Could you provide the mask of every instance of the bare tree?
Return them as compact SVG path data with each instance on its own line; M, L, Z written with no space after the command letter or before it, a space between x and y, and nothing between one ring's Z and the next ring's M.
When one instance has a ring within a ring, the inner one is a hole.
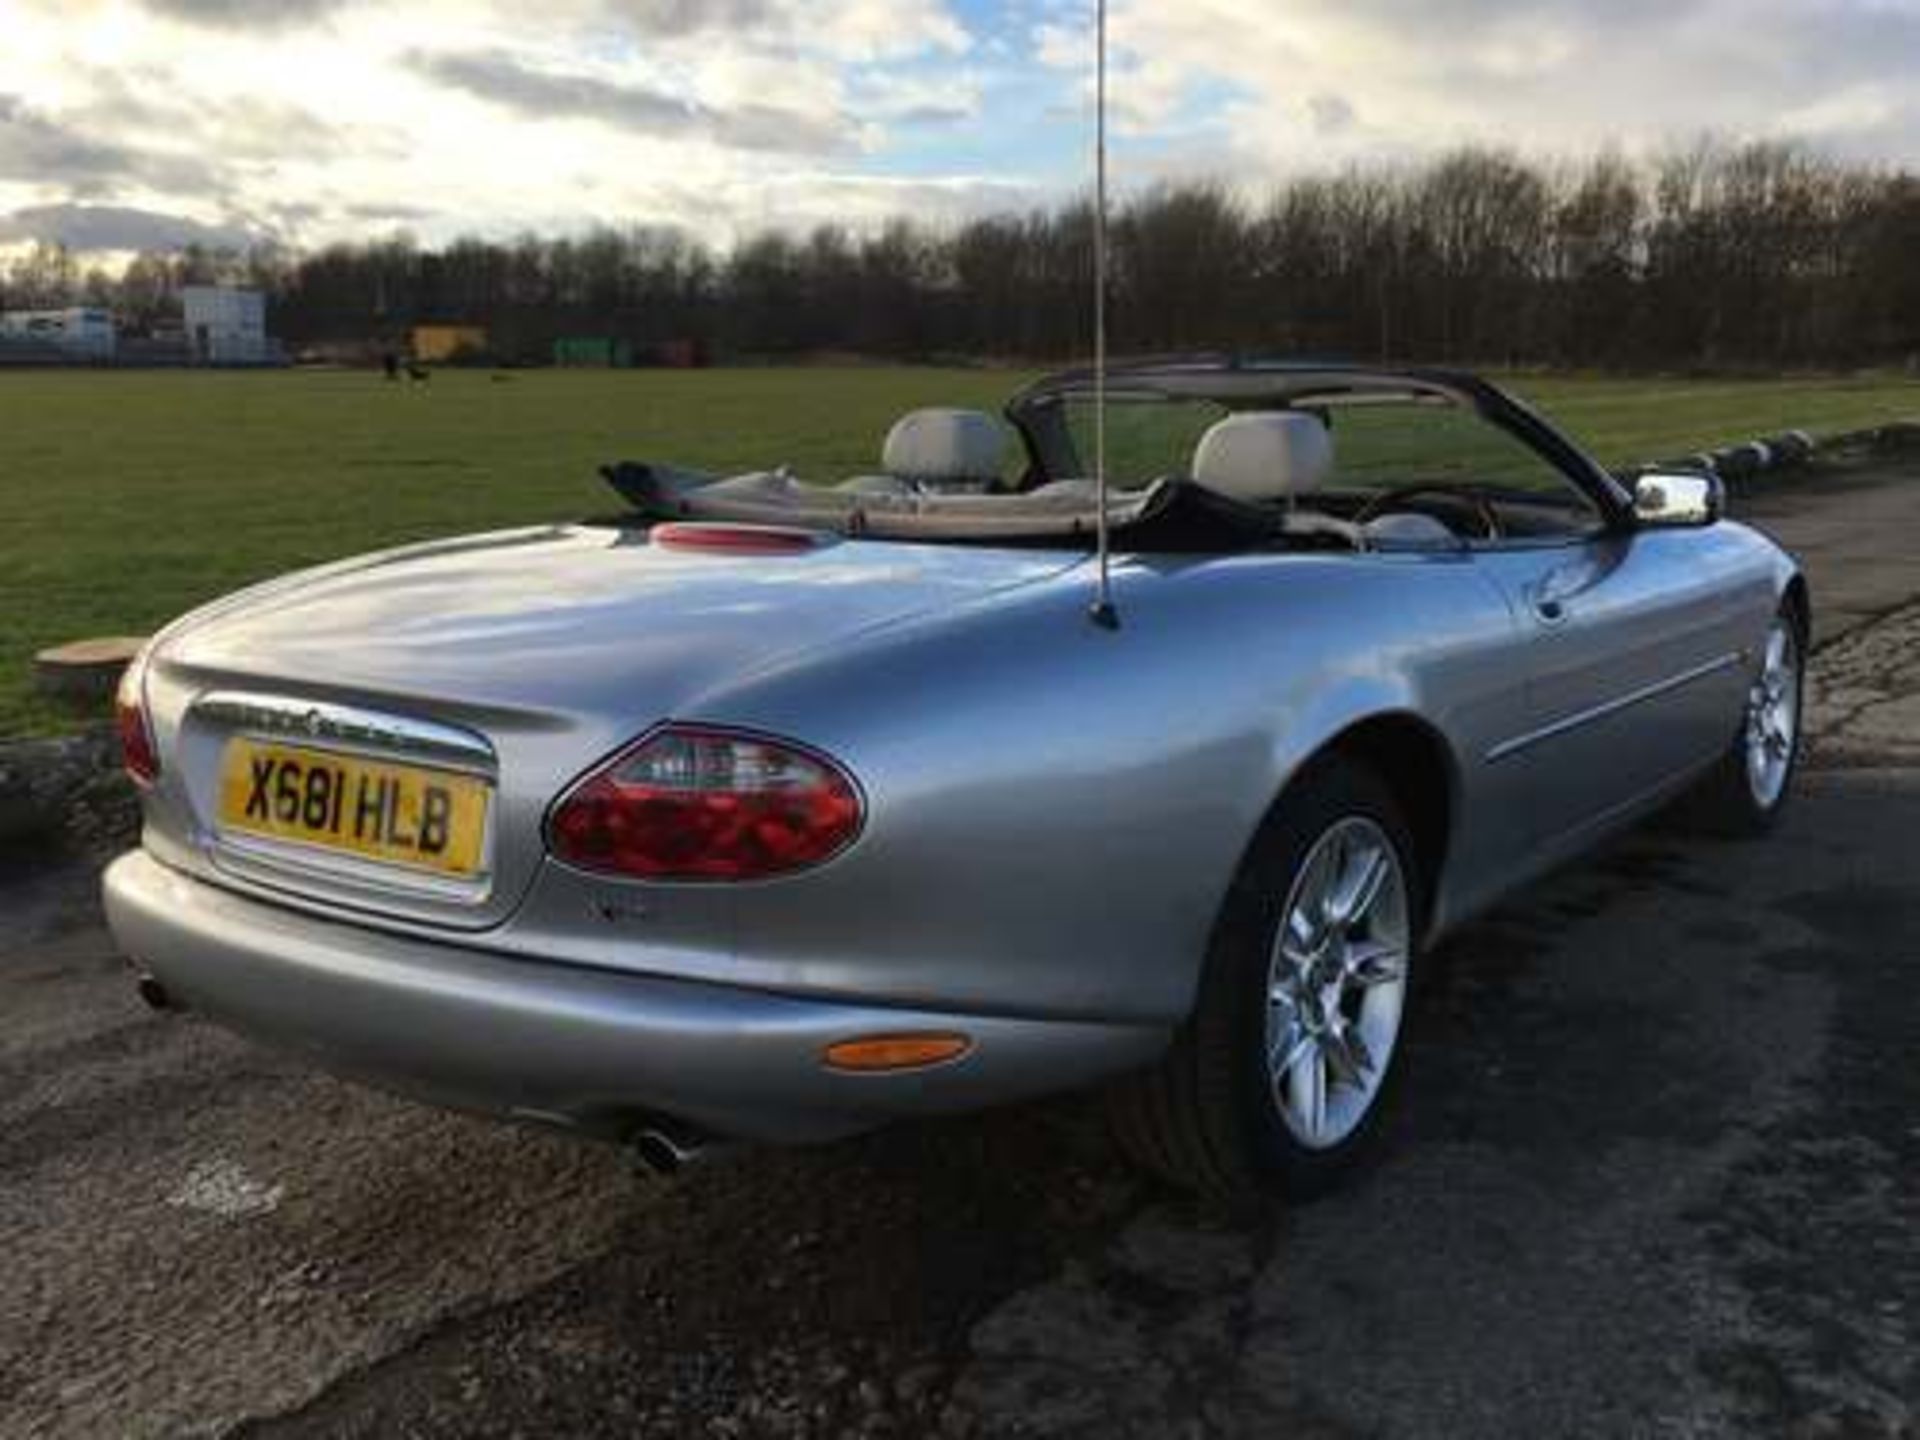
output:
M1120 345L1135 350L1223 348L1328 356L1580 365L1769 366L1903 361L1920 347L1920 177L1844 163L1788 142L1736 145L1708 138L1637 164L1610 150L1574 162L1534 163L1507 151L1470 147L1418 165L1382 165L1290 179L1254 204L1241 192L1209 182L1153 185L1116 207L1112 238L1113 325ZM267 290L277 332L290 340L393 337L420 320L486 325L500 354L545 359L556 336L581 333L647 342L696 337L725 352L761 356L848 349L897 358L960 353L1050 360L1082 353L1090 326L1091 208L1082 197L1048 210L984 217L938 231L901 217L869 231L828 224L802 236L774 229L748 237L722 257L674 227L608 224L571 238L525 235L505 244L466 237L434 249L402 236L299 255L264 246L245 254L199 250L140 256L117 281L82 274L62 247L41 243L16 259L3 276L9 306L109 300L137 325L175 313L181 285L221 279Z

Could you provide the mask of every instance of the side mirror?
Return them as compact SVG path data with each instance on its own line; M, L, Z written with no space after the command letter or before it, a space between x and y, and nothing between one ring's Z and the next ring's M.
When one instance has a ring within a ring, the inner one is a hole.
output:
M1641 526L1667 528L1708 526L1721 519L1725 508L1724 484L1717 476L1700 473L1650 473L1639 477L1634 484L1634 513Z

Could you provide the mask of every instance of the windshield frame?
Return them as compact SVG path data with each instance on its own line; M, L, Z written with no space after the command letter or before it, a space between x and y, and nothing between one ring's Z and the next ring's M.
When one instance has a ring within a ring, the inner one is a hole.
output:
M1593 503L1607 529L1625 529L1632 525L1632 498L1622 483L1535 411L1499 387L1469 372L1236 359L1229 356L1135 361L1109 368L1106 386L1109 398L1127 394L1139 399L1211 401L1229 412L1315 408L1316 399L1326 402L1441 400L1470 410L1532 449ZM1082 478L1068 425L1068 400L1091 400L1096 389L1093 371L1079 368L1043 377L1014 396L1002 412L1021 437L1032 463L1021 487L1029 490L1058 479Z

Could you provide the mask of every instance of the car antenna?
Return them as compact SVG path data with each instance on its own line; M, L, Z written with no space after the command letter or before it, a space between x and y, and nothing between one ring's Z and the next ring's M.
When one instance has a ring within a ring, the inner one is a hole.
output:
M1091 621L1105 629L1117 629L1120 621L1112 598L1110 575L1110 537L1106 437L1107 176L1106 105L1106 64L1107 0L1096 0L1095 164L1093 227L1094 313L1094 454L1096 506L1096 598L1090 610Z

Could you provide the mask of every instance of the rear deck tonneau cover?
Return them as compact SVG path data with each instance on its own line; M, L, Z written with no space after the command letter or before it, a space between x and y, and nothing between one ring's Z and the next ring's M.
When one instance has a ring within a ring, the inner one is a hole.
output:
M629 461L603 467L602 476L633 509L632 519L643 521L704 521L816 528L851 537L942 543L968 542L1020 546L1039 545L1078 548L1092 544L1098 514L1089 488L1053 489L1011 494L859 493L807 485L782 470L722 478L669 466ZM1238 550L1274 537L1284 529L1284 516L1214 493L1173 476L1137 490L1114 490L1108 497L1107 518L1114 534L1136 551Z

